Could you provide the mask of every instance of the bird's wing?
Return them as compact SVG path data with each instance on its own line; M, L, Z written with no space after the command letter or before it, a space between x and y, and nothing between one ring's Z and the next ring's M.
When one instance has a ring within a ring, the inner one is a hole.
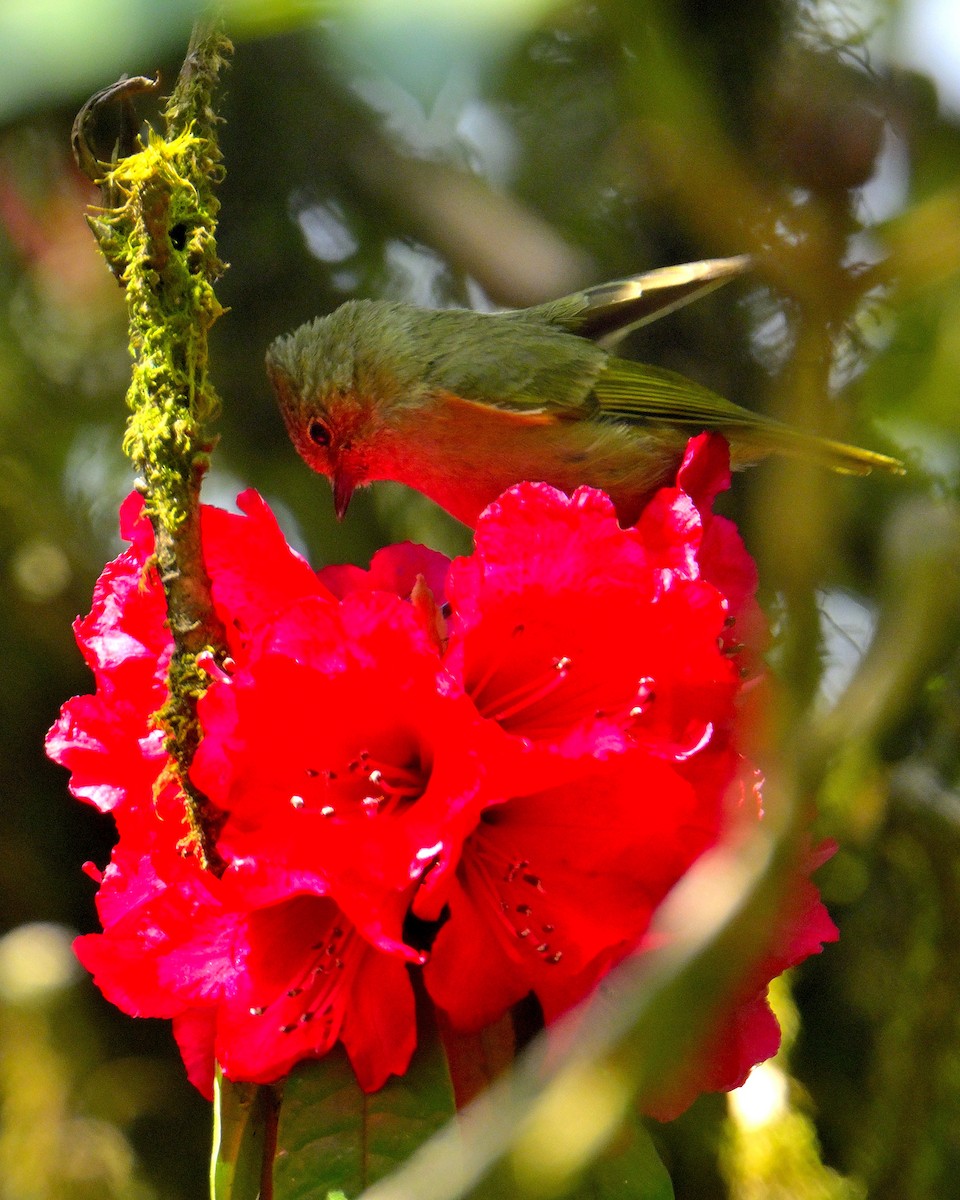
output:
M498 315L453 311L434 314L431 330L434 343L442 348L432 354L424 372L424 381L431 390L513 414L519 419L585 419L597 413L598 405L591 388L607 364L609 355L599 347L543 322L527 320L523 313Z
M599 405L598 416L633 423L667 424L721 430L725 427L764 427L774 422L729 401L682 375L665 369L617 358L609 358L605 369L595 383L593 390Z
M748 254L733 257L707 260L657 269L628 278L596 286L526 311L548 323L609 348L633 330L651 322L707 294L724 283L751 269L752 259Z
M708 429L722 433L750 460L774 452L808 457L842 473L866 474L875 468L903 474L903 463L887 456L804 432L735 404L679 374L644 364L611 358L593 388L599 407L598 418L634 424L646 424L686 428L691 434Z

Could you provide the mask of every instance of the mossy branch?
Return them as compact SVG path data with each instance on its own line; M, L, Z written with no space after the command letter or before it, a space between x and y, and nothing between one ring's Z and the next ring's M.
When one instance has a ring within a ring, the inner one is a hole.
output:
M208 375L208 331L223 311L213 289L224 268L216 253L217 185L224 174L215 131L219 120L212 107L214 88L231 48L218 18L198 20L176 84L163 112L164 135L152 131L110 164L98 160L89 143L89 129L98 106L119 101L129 106L131 95L157 86L146 78L123 80L93 97L81 111L74 128L74 147L80 167L100 185L104 204L87 218L103 253L127 296L133 371L127 398L131 412L123 445L142 478L139 484L154 531L156 566L166 594L169 625L175 644L169 672L169 699L159 715L168 733L168 745L184 794L194 850L211 870L220 866L213 848L214 817L204 798L190 783L188 771L201 736L195 707L207 684L197 658L205 651L224 656L225 633L214 609L200 536L200 487L214 442L207 430L220 405Z

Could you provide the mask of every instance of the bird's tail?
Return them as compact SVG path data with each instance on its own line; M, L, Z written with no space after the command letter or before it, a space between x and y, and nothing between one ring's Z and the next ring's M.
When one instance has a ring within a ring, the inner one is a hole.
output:
M895 458L881 453L811 434L777 423L764 424L762 441L768 451L772 449L782 454L814 461L841 474L864 476L875 470L901 475L906 473L906 464Z
M695 433L709 428L727 436L735 466L746 466L774 453L810 459L836 471L849 474L865 475L876 469L904 475L906 466L895 458L813 434L737 405L678 373L641 363L611 357L592 387L601 418L636 425L666 426Z

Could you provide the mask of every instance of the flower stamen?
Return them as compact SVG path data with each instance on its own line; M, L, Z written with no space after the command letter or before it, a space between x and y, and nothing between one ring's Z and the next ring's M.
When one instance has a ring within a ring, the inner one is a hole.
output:
M565 680L570 670L571 660L566 657L558 657L553 663L550 672L524 684L503 696L497 698L497 707L495 711L484 710L483 706L479 706L484 715L494 720L502 722L531 707L552 694Z

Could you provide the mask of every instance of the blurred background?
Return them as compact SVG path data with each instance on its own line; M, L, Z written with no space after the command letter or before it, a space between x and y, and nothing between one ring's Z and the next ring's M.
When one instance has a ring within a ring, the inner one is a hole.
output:
M227 504L246 485L263 491L293 542L316 562L364 561L378 545L410 537L454 554L470 545L463 529L420 497L388 484L358 494L343 525L335 523L327 483L306 470L288 443L262 369L270 339L354 296L485 307L527 305L590 284L685 260L753 251L757 273L633 336L625 353L685 372L735 400L908 460L908 477L852 480L773 463L737 480L724 502L760 563L763 602L775 629L770 664L783 683L780 743L764 750L793 764L819 811L818 831L841 845L818 878L842 938L779 991L788 1049L736 1098L709 1097L655 1136L679 1197L948 1197L960 1176L960 440L960 26L951 0L757 0L746 6L714 0L471 0L356 0L337 7L283 0L230 0L226 19L237 50L222 91L224 161L219 250L230 267L218 291L229 312L213 331L213 375L224 404L206 500ZM74 114L89 95L127 73L176 76L195 12L186 0L4 0L0 10L0 747L0 1200L185 1200L205 1194L210 1110L185 1081L167 1025L114 1013L73 964L71 938L97 927L84 861L107 861L111 822L68 797L65 772L44 760L42 739L63 700L92 686L70 634L104 562L118 551L117 506L134 481L120 449L129 366L123 298L82 218L99 195L74 168L68 143Z

